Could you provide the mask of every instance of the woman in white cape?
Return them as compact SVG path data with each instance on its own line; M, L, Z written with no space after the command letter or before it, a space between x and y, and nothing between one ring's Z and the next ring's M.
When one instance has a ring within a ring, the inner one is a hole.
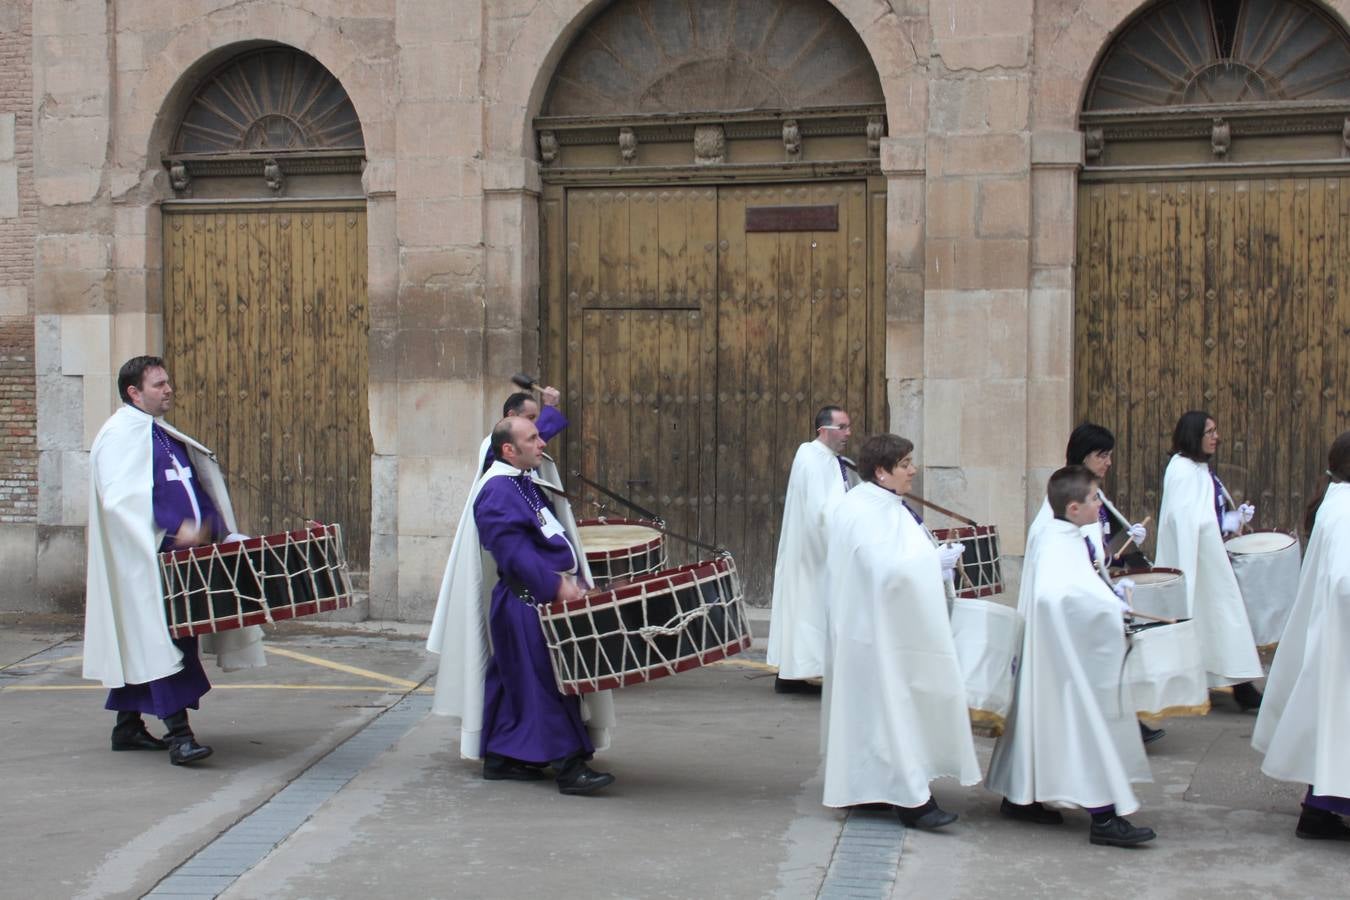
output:
M1350 431L1343 432L1332 444L1327 473L1330 483L1310 506L1304 525L1311 532L1296 600L1273 663L1251 743L1266 754L1261 769L1273 778L1309 784L1295 834L1302 838L1350 840L1350 827L1343 817L1350 816L1350 551Z
M1194 619L1211 688L1232 685L1234 699L1242 709L1258 709L1262 697L1250 681L1263 675L1246 607L1223 542L1223 534L1235 532L1253 517L1255 509L1247 504L1228 510L1233 501L1209 465L1221 439L1214 419L1205 411L1191 410L1181 416L1174 431L1171 458L1165 471L1155 563L1160 567L1180 569L1184 574L1190 616Z
M930 781L947 775L968 786L981 780L970 728L963 680L949 624L939 551L902 501L916 473L911 442L894 435L877 435L862 444L858 468L865 482L842 497L830 513L824 584L828 585L829 627L822 720L825 761L824 804L833 808L882 803L895 807L901 822L914 828L939 828L956 820L956 815L940 809L931 795Z

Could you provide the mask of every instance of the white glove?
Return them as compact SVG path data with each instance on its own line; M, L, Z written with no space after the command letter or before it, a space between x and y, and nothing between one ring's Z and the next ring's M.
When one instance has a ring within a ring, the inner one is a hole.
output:
M956 542L941 545L938 549L943 576L946 581L954 581L954 572L956 564L962 557L965 549L963 543Z
M1237 511L1225 511L1223 515L1222 531L1226 534L1231 534L1237 532L1241 524L1241 514Z
M1127 530L1130 537L1136 545L1142 546L1147 539L1148 531L1146 526L1141 523L1130 524Z
M1255 511L1255 506L1244 502L1238 507L1237 511L1244 526L1249 523L1254 519Z
M1134 580L1127 578L1122 578L1113 585L1113 591L1120 602L1123 611L1128 611L1130 608L1130 593L1136 586Z

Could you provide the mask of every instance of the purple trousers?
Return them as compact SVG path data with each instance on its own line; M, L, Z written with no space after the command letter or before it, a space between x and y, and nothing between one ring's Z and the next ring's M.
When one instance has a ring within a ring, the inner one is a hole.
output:
M198 652L198 638L173 638L173 643L183 654L182 668L178 672L146 683L130 684L110 690L105 706L107 710L137 712L163 718L189 708L197 710L200 698L210 690L210 683L202 666Z
M1340 797L1332 795L1317 795L1313 793L1313 787L1310 785L1303 801L1304 806L1334 813L1344 816L1350 816L1350 798Z

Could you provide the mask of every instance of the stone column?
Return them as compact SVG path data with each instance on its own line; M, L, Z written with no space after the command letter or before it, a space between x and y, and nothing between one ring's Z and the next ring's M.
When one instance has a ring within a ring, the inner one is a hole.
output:
M990 4L974 0L933 0L929 7L932 35L926 175L923 442L919 458L925 470L927 496L983 522L999 525L1004 553L1020 553L1024 539L1028 369L1027 349L1030 253L1031 249L1029 89L1033 3L1029 0Z
M478 79L483 5L475 0L430 3L399 0L395 12L401 89L396 114L396 227L399 264L396 311L391 322L386 316L378 340L391 344L394 382L395 430L379 455L396 455L396 472L383 471L381 491L394 484L397 543L397 608L372 608L372 614L411 620L430 620L454 529L472 480L483 409L484 277L482 166L483 113ZM387 586L390 575L384 570L377 579ZM385 507L382 521L387 529L390 511ZM379 380L387 381L391 373L382 369Z
M40 491L38 508L37 591L39 603L61 603L76 610L83 595L84 539L88 499L88 450L94 435L114 405L115 389L111 351L114 331L113 216L103 177L108 143L112 84L108 11L103 0L74 0L64 4L34 4L34 173L38 207L38 235L35 248L34 293Z

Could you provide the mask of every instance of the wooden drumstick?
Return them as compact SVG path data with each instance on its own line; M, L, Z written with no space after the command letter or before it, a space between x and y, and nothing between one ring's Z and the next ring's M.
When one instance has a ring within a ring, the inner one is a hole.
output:
M1123 544L1116 550L1109 555L1111 560L1118 560L1121 555L1127 550L1130 545L1135 543L1134 539L1127 529L1125 533L1128 537ZM1141 524L1146 527L1151 523L1151 516L1147 516Z
M1177 620L1171 618L1154 616L1137 611L1131 608L1129 611L1131 616L1151 621L1169 624L1177 624Z

